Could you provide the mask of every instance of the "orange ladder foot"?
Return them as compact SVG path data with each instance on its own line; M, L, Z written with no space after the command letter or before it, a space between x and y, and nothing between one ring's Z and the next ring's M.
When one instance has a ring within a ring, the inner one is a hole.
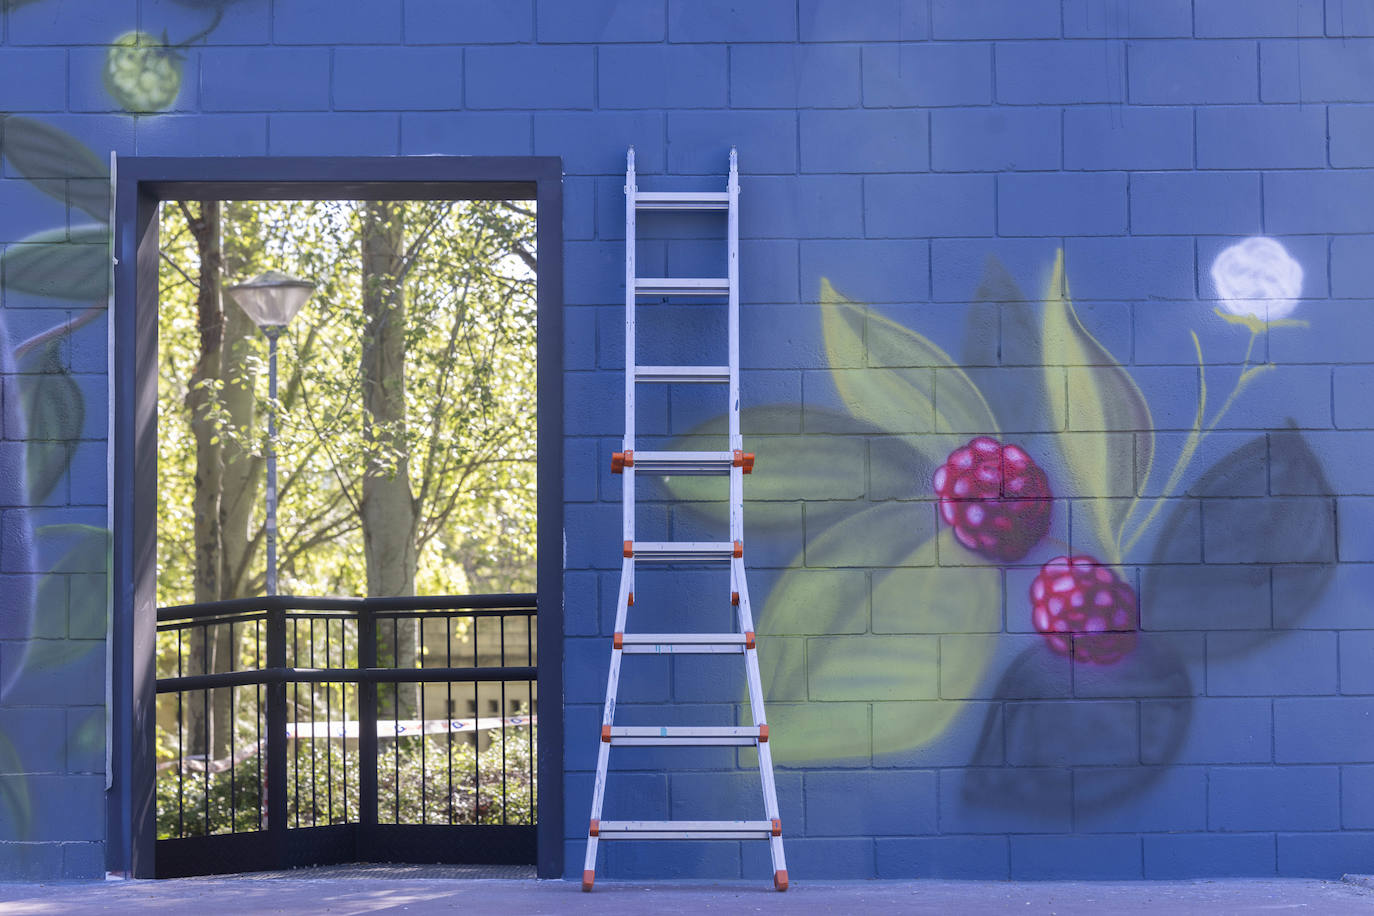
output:
M582 890L585 892L589 892L593 889L594 881L594 871L590 870L584 870L582 881ZM784 886L785 884L785 877L784 879Z
M775 889L780 892L785 892L788 888L788 875L787 870L784 869L775 871L774 880Z

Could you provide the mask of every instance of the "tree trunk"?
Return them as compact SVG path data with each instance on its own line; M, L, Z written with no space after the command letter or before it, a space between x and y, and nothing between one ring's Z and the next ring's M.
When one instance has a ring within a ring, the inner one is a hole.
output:
M367 448L362 484L361 519L369 597L413 595L417 568L416 532L417 514L409 474L409 451L406 435L405 370L405 304L402 286L404 258L403 204L392 202L370 202L363 204L361 248L362 260L362 300L366 326L362 343L361 378L364 413L364 438ZM379 663L413 668L418 662L418 629L414 621L403 621L399 628L380 627L378 635ZM406 690L393 707L402 718L415 714L414 691ZM383 713L399 698L384 689L378 693Z
M188 205L185 210L190 229L196 241L199 260L197 304L199 351L197 363L185 399L195 443L195 484L193 502L195 553L193 590L196 603L219 600L222 596L222 551L221 496L223 489L223 459L221 441L212 412L222 374L221 358L224 338L224 313L221 297L221 215L218 201L202 201L197 217ZM189 704L189 752L219 757L227 755L233 724L229 690L212 690L210 703ZM227 627L200 628L192 628L187 647L190 674L228 670L233 652Z
M221 598L247 597L253 578L257 553L251 533L254 512L259 504L264 462L240 444L250 439L255 425L256 398L254 394L258 362L253 345L258 329L242 309L234 305L225 310L224 342L221 359L224 384L221 396L228 422L236 435L227 437L223 447L223 491L220 503L222 557ZM244 279L252 267L252 248L259 240L235 235L225 240L223 258L225 276L237 281ZM226 205L226 214L231 225L246 221L244 209L252 205L241 202L231 202Z

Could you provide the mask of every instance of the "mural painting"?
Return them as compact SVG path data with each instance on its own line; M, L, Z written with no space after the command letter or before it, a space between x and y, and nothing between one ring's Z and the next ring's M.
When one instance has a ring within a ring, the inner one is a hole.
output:
M1231 497L1268 463L1277 491L1332 495L1320 461L1297 429L1263 432L1205 468L1198 455L1255 379L1277 368L1260 357L1268 333L1302 334L1306 322L1291 318L1303 293L1301 266L1273 239L1254 236L1218 254L1210 272L1218 301L1196 308L1249 340L1239 367L1210 365L1197 330L1189 331L1199 387L1191 427L1174 454L1160 454L1149 402L1129 369L1088 331L1075 308L1063 251L1048 265L1043 293L1034 303L998 259L990 256L966 310L970 330L991 322L1032 350L1037 383L1027 385L1025 372L978 371L998 363L997 353L979 352L973 331L959 360L921 333L843 295L828 277L820 279L820 319L834 387L847 417L806 406L806 428L850 435L803 434L799 442L755 438L762 473L745 489L756 505L826 491L824 478L865 473L866 501L806 505L807 544L776 581L757 619L784 648L765 675L779 727L777 759L790 766L862 765L871 750L819 703L788 705L800 698L850 704L844 715L862 716L872 703L873 758L966 766L961 803L1032 814L1064 807L1065 765L1109 763L1079 790L1080 805L1105 809L1139 794L1164 773L1188 735L1203 643L1196 633L1223 626L1228 604L1248 598L1226 566L1193 566L1186 582L1176 582L1178 541L1196 538L1197 503ZM1258 499L1230 501L1236 538L1286 537L1304 582L1299 613L1316 604L1333 573L1334 533L1328 503L1285 504ZM858 567L868 572L837 589L816 591L816 569ZM705 497L704 484L682 478L668 483L677 496ZM1248 649L1283 636L1278 630L1254 630ZM1045 417L1053 432L1024 433L1033 417ZM756 424L788 407L755 408ZM869 368L854 368L853 354L865 352ZM1135 701L1148 698L1153 702L1145 719ZM1216 377L1231 381L1218 398Z

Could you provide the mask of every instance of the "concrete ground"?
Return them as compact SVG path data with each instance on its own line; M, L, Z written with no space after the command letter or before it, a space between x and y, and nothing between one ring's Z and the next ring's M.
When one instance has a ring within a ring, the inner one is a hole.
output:
M1345 881L1245 879L1154 882L973 882L939 881L796 882L787 893L777 894L768 883L600 883L592 894L581 893L579 883L525 878L413 877L415 873L352 867L344 869L167 880L36 884L0 884L0 912L9 916L79 916L96 913L195 914L401 914L457 913L504 914L695 914L700 913L877 914L1030 914L1205 913L1211 916L1288 911L1322 914L1374 913L1374 881L1351 875Z

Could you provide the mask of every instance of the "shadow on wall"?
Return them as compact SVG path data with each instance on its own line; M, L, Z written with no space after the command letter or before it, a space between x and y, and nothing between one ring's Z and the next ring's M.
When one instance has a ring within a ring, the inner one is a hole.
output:
M1224 650L1244 654L1281 637L1268 618L1269 562L1282 562L1304 580L1297 615L1314 607L1332 578L1336 553L1333 490L1315 453L1297 428L1270 430L1201 466L1214 434L1254 381L1278 368L1260 359L1269 333L1300 333L1306 323L1290 319L1301 297L1302 269L1275 240L1251 237L1221 252L1212 269L1218 305L1205 319L1212 333L1249 335L1239 370L1209 367L1198 332L1175 369L1199 382L1190 427L1168 438L1171 454L1159 454L1151 405L1133 376L1084 326L1071 299L1063 252L1056 255L1043 295L1033 303L1002 264L992 256L968 306L964 353L958 362L923 334L845 297L821 279L821 329L840 412L805 404L802 440L754 438L761 473L748 489L754 504L836 492L836 479L856 467L847 500L807 504L805 545L779 577L758 617L760 628L792 645L764 659L780 764L806 767L867 757L867 745L818 701L873 705L873 753L968 767L961 785L964 804L1034 815L1063 809L1067 765L1104 766L1074 792L1081 811L1109 809L1143 792L1166 772L1188 735L1196 686L1189 667L1202 662L1206 630L1237 631ZM1230 538L1201 563L1200 511ZM745 410L744 429L775 428L784 405ZM666 484L678 498L704 498L701 483L679 478ZM825 570L867 569L831 589L816 587ZM1003 369L997 341L1017 340L1019 368ZM1208 375L1235 376L1219 403ZM1314 497L1297 500L1257 499L1273 491ZM768 511L753 513L750 527L767 531ZM722 425L715 419L690 435L707 434Z

